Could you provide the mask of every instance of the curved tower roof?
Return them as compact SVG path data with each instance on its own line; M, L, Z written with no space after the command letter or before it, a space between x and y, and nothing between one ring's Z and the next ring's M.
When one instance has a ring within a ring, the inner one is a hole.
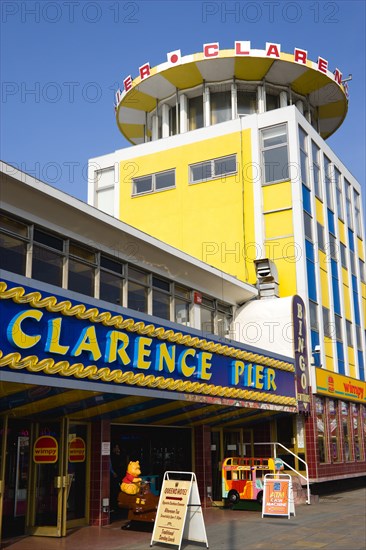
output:
M275 86L287 90L290 95L301 96L316 114L318 130L323 138L329 137L342 123L346 115L348 106L348 97L342 81L342 75L337 68L333 73L328 70L328 62L319 56L317 63L309 60L306 51L295 48L294 54L282 53L279 44L266 43L266 50L250 49L250 42L235 42L235 49L219 50L219 43L205 44L202 52L181 57L180 50L167 54L168 61L152 68L148 62L139 69L139 76L134 79L128 77L123 80L123 90L117 92L116 118L118 126L123 135L132 143L139 143L144 136L147 113L154 111L156 107L175 94L183 92L205 83L210 86L230 81L237 81Z

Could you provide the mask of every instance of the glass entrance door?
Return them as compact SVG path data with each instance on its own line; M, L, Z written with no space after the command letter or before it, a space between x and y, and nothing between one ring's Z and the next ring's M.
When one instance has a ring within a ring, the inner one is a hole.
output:
M39 422L33 426L30 453L30 488L29 492L30 502L27 517L27 533L32 535L61 537L64 530L66 496L68 488L68 479L66 475L65 452L65 422Z
M7 420L7 417L2 417L0 420L0 540L2 540L2 526L3 508L3 504L5 485L5 468L6 446Z
M67 428L67 455L66 459L67 465L67 477L68 481L67 485L66 504L66 528L70 528L89 524L89 509L87 504L89 501L89 451L89 425L84 423L70 422Z

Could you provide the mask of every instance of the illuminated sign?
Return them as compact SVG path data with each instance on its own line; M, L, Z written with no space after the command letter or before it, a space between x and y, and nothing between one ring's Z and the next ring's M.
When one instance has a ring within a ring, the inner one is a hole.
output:
M354 401L361 403L366 403L366 382L342 375L320 368L316 368L316 379L317 393L343 399Z
M58 458L58 445L57 441L54 437L47 435L42 436L38 437L34 445L33 454L33 459L35 463L40 464L52 464L57 462Z
M234 41L233 57L261 57L273 59L281 59L281 44L269 42L267 42L264 50L252 49L250 41ZM327 60L319 56L316 63L310 61L306 50L295 47L293 55L293 62L302 65L306 66L311 62L311 67L321 73L326 75L340 86L342 83L342 74L337 67L333 73L329 72ZM154 74L186 62L194 62L193 55L186 56L186 58L182 58L180 49L167 53L167 61L152 70L149 62L144 63L139 69L139 81L142 81ZM202 53L204 59L213 59L223 57L227 57L227 50L221 51L218 42L212 42L203 45ZM116 102L117 106L127 92L133 88L133 77L130 75L123 79L123 90L116 91Z
M293 330L294 352L295 361L296 381L297 395L299 412L310 412L309 376L307 342L306 319L305 305L302 299L298 295L294 295L292 302Z
M64 376L90 380L101 383L124 384L175 391L296 406L296 397L293 365L289 362L262 355L259 350L248 350L237 343L233 348L213 337L209 341L179 330L180 326L176 324L176 331L161 325L158 319L151 317L147 323L137 318L126 317L82 304L74 304L61 297L41 295L33 290L19 287L14 290L2 291L8 284L0 281L0 313L2 320L0 331L0 364L1 368L16 369L23 368L41 375ZM25 291L29 293L29 300L24 298ZM124 316L130 312L120 308Z

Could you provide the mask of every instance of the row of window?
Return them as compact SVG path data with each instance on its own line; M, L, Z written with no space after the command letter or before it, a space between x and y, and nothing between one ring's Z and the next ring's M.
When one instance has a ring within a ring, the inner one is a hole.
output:
M193 184L220 178L235 174L237 170L236 154L226 156L204 161L205 162L196 163L189 166L189 183ZM156 192L161 190L170 189L175 187L175 169L160 172L133 179L133 195L137 195Z
M331 399L327 399L320 397L315 397L316 417L316 422L318 449L320 463L335 463L361 461L365 460L366 434L366 408L362 405Z
M360 194L353 188L351 184L325 154L321 155L321 150L315 142L311 140L303 128L299 127L300 161L302 182L307 188L311 189L311 178L313 181L314 191L316 196L323 201L322 182L322 173L325 186L326 200L327 208L334 212L336 203L337 216L340 220L345 221L345 212L349 229L355 229L358 236L362 238L361 201ZM345 195L345 206L343 200L343 195Z
M80 243L56 235L40 227L30 225L8 216L0 215L0 268L15 273L103 300L188 326L193 326L191 319L193 315L193 290L122 261L87 247ZM202 296L200 306L200 326L195 327L209 333L224 337L229 335L232 318L232 306L209 297Z
M263 184L272 183L289 179L288 147L287 138L287 130L286 123L261 130L262 159L264 170ZM226 177L237 173L237 158L236 154L207 160L189 165L189 183L193 184ZM170 189L175 187L175 169L147 175L133 179L133 184L132 195L137 195L156 192L162 190Z

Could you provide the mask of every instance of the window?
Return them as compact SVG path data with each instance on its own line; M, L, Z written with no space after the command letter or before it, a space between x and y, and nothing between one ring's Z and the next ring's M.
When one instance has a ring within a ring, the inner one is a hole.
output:
M224 91L210 94L211 116L211 124L215 124L226 121L231 120L232 116L231 99L231 91Z
M152 289L153 315L160 317L164 319L170 319L170 304L171 300L170 293L170 288L171 284L170 282L155 276L152 276Z
M217 306L217 315L216 313L217 321L217 334L222 337L229 337L232 321L232 307L218 301Z
M148 175L138 178L133 178L133 195L137 195L155 192L166 189L175 188L175 169L166 171Z
M340 462L339 441L339 431L337 413L337 408L336 401L330 398L328 402L329 414L330 433L331 449L331 454L332 462Z
M89 249L83 247L73 242L70 242L69 249L69 255L68 286L69 289L89 296L94 296L96 257L95 252Z
M279 108L279 97L280 96L267 93L266 94L266 111L269 111L274 110Z
M201 310L201 330L207 333L214 333L214 323L215 303L213 299L205 298L207 297L202 297Z
M315 397L316 414L317 436L319 459L319 463L324 463L329 462L328 454L327 450L326 425L326 417L324 403L324 399L320 397Z
M330 161L325 155L324 158L324 171L325 183L326 193L327 203L327 207L333 211L334 209L333 197L332 180L332 166Z
M6 270L22 275L25 275L26 265L27 242L29 241L29 230L26 225L11 218L1 215L0 218L0 268Z
M362 429L361 431L362 422L360 422L360 413L358 405L354 403L350 404L351 409L352 427L353 431L354 451L355 461L359 461L363 460L362 443Z
M330 310L324 306L322 308L323 319L323 323L324 335L329 338L333 338L333 336L335 333L334 329L334 325L331 323Z
M199 129L203 127L203 95L193 98L189 99L188 115L189 123L189 130Z
M314 188L316 196L320 199L322 199L321 183L320 172L320 150L318 146L312 141L312 156L313 176Z
M311 329L317 331L319 330L318 315L318 304L312 301L309 301L310 317L310 323Z
M189 178L190 183L198 183L213 179L224 178L229 175L235 174L237 171L236 154L228 156L214 159L194 164L189 166L190 173Z
M324 226L322 226L318 221L317 223L317 230L318 244L318 248L324 252L325 250L324 230Z
M308 187L310 186L309 177L309 170L308 147L308 137L304 130L299 126L299 135L300 151L300 155L301 175L302 183Z
M249 115L255 113L257 109L257 97L256 92L249 92L238 90L237 93L237 111L238 115Z
M123 305L123 281L124 265L116 260L101 254L100 263L100 299L119 305Z
M64 256L64 243L63 239L51 234L45 232L37 228L34 228L33 237L33 246L32 277L38 280L62 287Z
M175 298L174 302L175 314L174 318L175 322L181 323L186 326L190 326L190 314L191 294L190 290L186 288L179 285L175 285L174 290L174 294Z
M343 438L344 458L347 463L353 459L352 452L351 442L350 437L349 412L349 408L348 403L341 401L340 403Z
M169 132L170 136L178 134L177 133L177 108L176 106L169 108ZM178 112L179 114L179 109Z
M334 169L334 173L336 188L336 193L337 205L338 215L339 219L344 220L343 198L342 196L341 175L338 169L336 168Z
M361 218L360 199L360 195L354 189L354 202L355 222L355 226L358 237L362 237L362 225Z
M287 139L287 133L286 124L263 129L261 133L262 137L262 147L264 171L264 183L270 183L287 180L289 179L288 152Z
M346 247L341 241L340 246L340 251L341 261L342 267L343 267L347 269L347 260Z
M148 311L147 305L148 291L148 273L141 271L129 266L128 269L128 302L127 307L137 311L147 313Z
M353 347L353 338L352 329L352 325L351 321L347 320L346 321L347 340L347 343L348 347Z
M309 241L313 242L312 225L312 218L308 213L304 211L304 222L305 236Z
M351 185L345 178L344 183L345 181L346 193L346 211L348 227L351 229L353 229L352 205L352 199L351 197L352 189Z
M362 282L366 283L366 279L365 262L360 258L359 257L359 262L360 278Z

